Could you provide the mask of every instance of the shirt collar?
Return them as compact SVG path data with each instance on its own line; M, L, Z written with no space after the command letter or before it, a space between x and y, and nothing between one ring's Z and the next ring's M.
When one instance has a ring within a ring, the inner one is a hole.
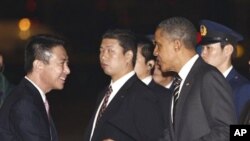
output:
M226 78L230 72L233 68L232 64L224 73L223 71L223 76Z
M110 86L111 84L113 91L112 93L117 93L119 89L123 86L125 82L135 74L135 71L132 71L123 76L119 79L114 82L111 80Z
M183 66L179 72L180 73L178 73L182 80L182 84L184 82L193 65L198 58L199 57L197 53L196 55L195 55Z
M170 89L173 82L173 80L165 86L165 88Z
M44 92L31 80L26 76L25 75L25 79L26 79L34 85L34 86L39 92L42 98L43 102L47 101L46 100L46 97Z
M153 78L152 77L150 74L149 76L148 76L141 80L141 81L147 85L151 82Z

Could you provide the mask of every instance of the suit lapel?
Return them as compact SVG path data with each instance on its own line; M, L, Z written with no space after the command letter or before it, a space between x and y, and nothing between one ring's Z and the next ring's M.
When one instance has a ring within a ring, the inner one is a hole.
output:
M117 111L119 109L120 105L125 97L127 96L127 92L131 85L135 80L137 76L135 75L131 77L120 89L110 103L107 108L103 116L104 118L107 117L107 118L112 116L116 110Z
M30 94L34 97L35 101L34 103L39 107L40 112L41 112L43 117L46 119L47 119L47 123L49 124L49 123L48 119L47 114L44 103L43 102L42 98L38 90L37 90L33 84L26 79L24 79L23 82L25 84L25 88L26 87L30 90Z
M58 141L58 137L56 128L52 118L50 117L49 116L50 128L50 132L52 139L52 141Z
M234 68L229 72L229 73L226 78L229 82L235 78L235 76L239 75L238 74Z
M129 88L133 83L136 79L138 79L136 75L133 75L120 89L115 96L111 101L105 111L102 116L99 120L98 123L95 128L95 135L93 135L92 140L95 140L95 136L96 138L101 131L101 128L98 127L102 127L103 124L111 118L112 118L114 114L118 111L122 102L127 95L127 90L128 92ZM103 95L101 99L98 101L101 101L103 99L105 91L103 91L102 95ZM93 124L93 121L94 117L93 117L92 122ZM100 103L101 102L99 102L98 107Z
M188 94L189 94L193 84L194 84L195 78L197 73L199 73L199 68L198 68L202 62L203 61L199 58L198 58L191 69L186 78L184 82L180 92L180 96L178 100L178 102L176 106L176 113L174 121L175 121L175 130L178 129L179 124L181 119L181 115L183 106L182 106L185 102L187 98ZM172 134L173 132L173 127L172 129ZM173 125L172 123L171 125Z
M23 82L26 88L29 89L30 93L34 98L35 102L34 102L42 114L43 118L43 120L44 118L47 124L48 130L49 132L50 130L50 136L52 137L52 141L56 141L58 140L57 135L56 129L52 120L51 117L48 117L45 106L43 102L42 98L39 92L33 84L26 79L24 79Z

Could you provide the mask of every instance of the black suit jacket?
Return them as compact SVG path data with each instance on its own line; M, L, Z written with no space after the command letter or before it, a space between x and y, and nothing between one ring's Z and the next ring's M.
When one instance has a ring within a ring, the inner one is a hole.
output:
M109 138L113 139L117 141L156 141L160 135L163 128L163 123L162 118L160 115L159 105L157 98L154 94L144 83L140 81L136 75L134 75L122 86L110 103L96 126L92 139L92 141L101 141L104 139ZM94 114L86 130L84 137L84 141L89 141L90 136L94 118L95 114ZM97 108L104 95L104 91L99 98Z
M236 116L233 99L232 91L229 84L220 72L215 68L207 64L199 57L192 67L185 80L181 89L180 94L176 108L176 113L174 121L174 128L171 120L169 120L170 124L170 130L166 130L165 141L173 140L174 141L229 141L229 124L237 124Z
M3 141L58 141L56 130L53 122L51 118L48 118L44 104L41 96L39 92L27 79L23 79L20 83L7 98L0 111L0 140Z
M240 124L245 124L250 125L250 100L248 100L245 105L241 113L240 118Z
M159 100L161 113L163 118L164 124L164 128L169 128L169 122L171 103L171 99L172 95L171 94L171 90L164 87L158 84L153 80L148 84L148 87L155 93Z

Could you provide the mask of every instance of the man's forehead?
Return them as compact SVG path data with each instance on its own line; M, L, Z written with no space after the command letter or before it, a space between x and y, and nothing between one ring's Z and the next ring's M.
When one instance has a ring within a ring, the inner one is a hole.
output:
M109 49L113 48L117 48L117 46L121 47L122 48L118 41L119 40L113 39L115 40L107 40L105 41L103 40L100 46L102 48L111 48Z
M219 42L215 43L212 43L204 45L201 46L203 47L220 47L221 45L221 43Z

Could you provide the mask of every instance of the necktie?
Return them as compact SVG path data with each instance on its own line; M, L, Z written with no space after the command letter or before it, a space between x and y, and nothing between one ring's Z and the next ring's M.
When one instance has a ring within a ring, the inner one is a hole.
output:
M46 98L44 103L46 110L48 116L48 118L50 114L49 113L49 104Z
M51 120L49 110L49 104L46 98L44 103L46 110L49 122L50 124L51 122ZM50 135L52 141L52 133L51 124L49 128L50 130Z
M107 107L107 105L110 95L112 92L113 91L111 85L107 88L109 89L106 91L102 105L99 111L98 117L97 118L97 122L99 120Z
M173 98L173 119L174 121L175 111L176 103L178 102L179 94L180 94L179 91L180 86L181 82L182 79L177 75L174 79L173 84L174 91L173 92L173 96L172 94Z

